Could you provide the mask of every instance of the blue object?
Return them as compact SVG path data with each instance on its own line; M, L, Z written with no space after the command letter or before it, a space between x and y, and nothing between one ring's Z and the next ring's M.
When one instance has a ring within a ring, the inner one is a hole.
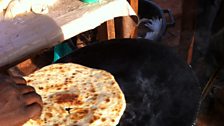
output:
M100 1L98 0L81 0L82 2L87 3L95 3Z
M62 43L60 44L55 46L54 49L54 58L53 62L57 61L57 60L66 55L67 55L73 51L71 47L70 47L68 43Z

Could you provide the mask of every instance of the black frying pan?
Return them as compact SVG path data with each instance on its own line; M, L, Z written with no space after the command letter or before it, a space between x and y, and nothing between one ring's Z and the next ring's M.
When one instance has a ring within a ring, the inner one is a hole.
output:
M120 40L112 40L91 45L80 49L65 57L58 61L61 63L71 62L81 64L89 67L106 70L113 74L115 77L125 95L127 104L125 112L120 121L119 126L191 126L195 119L198 107L199 107L199 102L201 91L196 79L188 65L179 58L175 54L165 47L158 44L155 44L147 40L137 39L138 40L125 39Z

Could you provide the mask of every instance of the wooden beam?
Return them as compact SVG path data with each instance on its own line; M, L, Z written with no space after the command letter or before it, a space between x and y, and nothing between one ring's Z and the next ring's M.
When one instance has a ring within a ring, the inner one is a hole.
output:
M107 23L107 28L108 40L113 39L115 39L115 28L114 19L108 21L107 21L106 25Z
M115 17L135 15L134 11L130 6L127 1L123 0L106 0L102 3L100 2L96 4L86 4L82 2L77 0L72 1L59 1L63 3L55 7L50 9L49 14L45 15L32 14L28 13L18 17L12 20L0 22L0 39L1 37L0 46L0 69L5 68L21 61L52 47L61 42L77 35L81 33L95 28L104 22ZM114 26L113 21L108 21L106 25L108 28L108 35L109 39L115 38Z
M188 50L192 41L193 36L195 31L196 19L196 12L197 0L183 0L182 3L182 11L181 28L181 34L180 39L179 52L182 57L187 60Z
M31 16L27 16L21 20L10 22L11 21L0 22L0 29L4 29L5 30L0 30L0 36L1 40L0 45L0 58L1 56L0 67L2 68L1 66L7 67L17 63L27 58L28 56L39 53L59 43L64 40L63 34L60 27L57 24L53 19L47 16L41 15L35 16L37 15L29 15ZM17 30L12 30L15 29Z
M137 31L137 27L138 19L135 17L129 16L125 16L123 17L115 18L115 24L116 38L135 38L137 34L136 29Z
M112 19L113 20L108 20L108 21L100 25L97 30L97 39L98 41L102 41L106 40L115 39L115 29L114 20Z
M137 15L138 13L138 0L128 0L129 3L135 12Z

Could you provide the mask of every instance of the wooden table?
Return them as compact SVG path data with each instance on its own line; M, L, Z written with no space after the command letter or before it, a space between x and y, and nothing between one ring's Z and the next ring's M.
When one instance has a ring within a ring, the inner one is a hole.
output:
M92 4L86 4L78 0L63 0L62 2L53 8L50 8L49 14L45 15L39 15L31 13L18 17L13 20L0 22L0 36L1 40L0 45L0 58L1 56L0 64L0 68L7 68L13 64L17 63L29 57L33 54L37 53L50 48L78 34L88 30L93 29L107 21L111 22L116 17L134 16L135 21L137 21L137 17L136 14L126 0L100 0L100 2Z

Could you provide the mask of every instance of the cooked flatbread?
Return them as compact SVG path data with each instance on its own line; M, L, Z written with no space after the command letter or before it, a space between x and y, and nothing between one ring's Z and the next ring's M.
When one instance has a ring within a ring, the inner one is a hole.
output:
M34 120L30 120L23 126L89 126L116 126L118 123L125 109L126 105L124 96L119 86L112 75L106 71L94 69L79 65L77 64L68 63L64 64L55 64L47 66L43 68L24 78L26 79L27 83L35 88L37 93L41 95L44 103L42 114L40 119Z

